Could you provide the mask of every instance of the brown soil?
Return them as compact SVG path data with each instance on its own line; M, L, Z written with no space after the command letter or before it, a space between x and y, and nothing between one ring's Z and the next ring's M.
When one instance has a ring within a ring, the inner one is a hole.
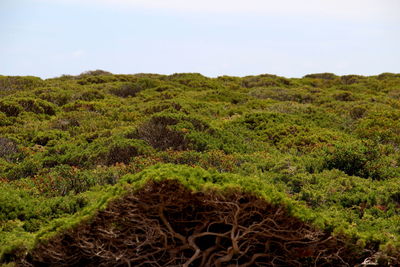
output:
M250 195L236 192L221 194L217 192L194 193L174 181L166 181L159 183L150 183L140 190L111 203L106 210L100 212L89 222L83 223L78 227L41 244L27 256L21 265L33 266L211 266L353 266L362 262L368 255L361 255L353 248L347 246L345 242L316 229L288 215L283 207L270 205L263 200Z

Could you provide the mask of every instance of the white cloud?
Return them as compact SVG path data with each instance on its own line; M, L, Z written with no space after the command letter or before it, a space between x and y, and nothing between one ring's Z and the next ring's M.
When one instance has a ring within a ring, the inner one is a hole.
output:
M73 3L101 4L111 7L157 9L182 12L197 13L223 13L265 15L293 15L316 16L325 16L337 18L356 19L364 18L387 19L398 19L400 11L400 1L396 0L52 0L51 2L61 1Z

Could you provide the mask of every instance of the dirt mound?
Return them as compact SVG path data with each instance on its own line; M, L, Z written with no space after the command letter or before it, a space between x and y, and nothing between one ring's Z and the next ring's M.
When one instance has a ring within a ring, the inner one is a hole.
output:
M41 244L27 256L22 265L45 266L194 266L345 266L354 266L367 256L356 253L342 241L312 227L288 215L283 207L270 205L263 200L250 195L236 192L225 193L213 192L192 192L175 181L165 181L160 183L151 182L140 190L111 203L106 210L99 212L94 219L70 231Z

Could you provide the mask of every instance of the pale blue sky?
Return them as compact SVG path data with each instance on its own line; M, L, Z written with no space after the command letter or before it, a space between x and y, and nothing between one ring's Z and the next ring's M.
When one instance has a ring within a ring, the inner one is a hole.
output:
M341 75L346 74L374 75L384 72L400 72L400 0L394 0L250 0L244 1L228 0L60 0L0 0L0 75L33 75L45 78L59 76L63 74L78 74L87 70L102 69L117 73L155 73L170 74L178 72L199 72L207 76L230 75L240 76L267 73L291 77L300 77L308 73L331 72Z

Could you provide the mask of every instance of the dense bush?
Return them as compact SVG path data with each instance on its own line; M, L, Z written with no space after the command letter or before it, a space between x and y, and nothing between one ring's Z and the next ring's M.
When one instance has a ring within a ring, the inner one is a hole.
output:
M0 77L0 262L12 261L25 255L25 248L46 237L47 229L65 229L78 222L77 212L82 212L84 218L90 212L82 209L88 201L93 204L91 213L104 206L108 197L117 195L131 187L126 182L144 185L144 179L172 179L177 177L190 188L203 191L194 181L204 182L206 187L217 185L224 189L245 187L246 192L255 192L278 205L290 203L292 212L305 205L308 210L292 214L302 220L309 221L336 237L345 238L351 246L359 248L371 262L378 264L377 255L382 255L389 263L400 249L398 222L400 218L400 83L400 74L385 73L375 76L346 75L341 77L330 73L309 74L302 78L286 78L268 74L242 77L223 76L216 78L209 78L197 73L114 75L108 72L96 70L73 76L65 76L44 80L33 77ZM158 171L158 164L169 163L163 171ZM127 173L129 178L120 180Z
M400 146L400 113L396 112L383 112L379 111L379 112L370 113L368 116L364 116L359 122L357 126L356 133L361 137L370 139L380 143L384 143L395 144L396 146Z
M96 70L92 70L86 71L80 74L79 76L91 76L108 75L112 75L112 73L110 72L98 69Z
M5 113L1 112L0 113L0 126L9 126L13 124L13 122L12 117L8 117Z
M62 140L66 140L70 137L69 136L66 132L59 130L50 130L46 131L41 131L34 134L36 135L32 137L31 141L35 144L43 146L53 146L55 145Z
M185 130L174 129L173 127L179 123L179 118L174 116L162 115L152 116L149 121L145 122L138 127L137 132L138 137L144 140L156 149L165 150L167 149L184 150L188 149L189 145L189 141L185 137Z
M340 79L344 84L349 85L357 83L364 78L362 77L364 76L354 75L344 75L346 76L341 76Z
M91 101L99 99L104 99L105 97L103 93L97 90L89 90L82 92L78 99L86 101Z
M20 104L24 110L28 112L32 112L38 114L40 114L55 115L56 109L56 107L52 104L46 101L37 99L29 98L22 98L18 99L19 106Z
M55 115L56 111L55 105L44 100L27 97L22 98L10 99L5 99L0 102L0 110L9 116L18 116L22 111L31 112L38 114Z
M178 103L172 102L163 102L165 103L161 103L158 105L152 106L147 108L145 111L145 113L151 115L149 114L157 113L162 112L160 111L171 112L179 111L182 109L182 105Z
M7 115L8 116L18 116L19 114L22 110L22 108L16 101L12 100L1 100L0 103L0 111Z
M105 165L112 165L118 163L123 163L128 164L133 157L141 155L148 153L149 149L145 145L139 141L135 140L123 139L117 139L115 138L111 143L108 147L107 153L105 157Z
M344 144L336 145L332 150L327 157L326 164L326 168L331 169L338 169L344 172L349 175L353 175L365 178L381 179L385 178L383 174L381 169L384 166L380 166L380 161L383 155L381 155L377 147L373 144L354 143L352 144Z
M133 82L131 82L119 83L117 87L110 89L110 92L115 95L121 97L133 97L137 94L143 90L156 87L157 83L154 81L149 79L143 78Z
M354 101L355 99L352 93L350 92L339 92L341 93L336 93L334 96L335 99L339 101Z
M186 87L188 89L200 90L219 89L222 87L221 84L198 73L178 73L165 77L161 79L173 82L173 85L182 85Z
M309 74L304 76L304 78L312 78L319 79L332 80L337 78L337 76L335 74L331 73L317 73L315 74Z
M291 81L288 79L274 75L266 74L262 74L264 75L252 76L243 77L241 85L246 88L263 87L268 87L272 86L276 87L283 86L287 86L291 84Z
M43 82L40 78L31 76L0 76L0 95L6 94L8 92L6 91L21 90L25 90L30 89L41 86Z
M43 155L44 159L43 163L44 163L46 167L55 167L60 164L64 164L72 166L88 168L100 165L104 165L108 166L120 163L128 164L132 158L136 156L149 154L150 150L142 140L134 140L122 138L118 136L113 136L111 137L100 137L89 143L90 142L80 140L78 144L63 144L50 147Z
M59 106L62 106L73 100L74 96L73 97L74 93L72 91L59 88L46 88L44 89L39 89L35 90L35 95L36 95L41 99L50 102Z
M111 89L110 92L115 95L122 97L127 97L131 96L132 97L137 96L135 95L143 89L139 86L135 86L137 85L134 83L128 82L130 83L123 83L121 84L116 88Z
M315 101L316 97L311 93L307 90L303 89L298 89L294 90L283 88L278 88L280 87L275 88L271 87L273 88L256 88L249 92L250 95L256 98L261 99L271 99L281 101L293 101L301 103L311 103Z

